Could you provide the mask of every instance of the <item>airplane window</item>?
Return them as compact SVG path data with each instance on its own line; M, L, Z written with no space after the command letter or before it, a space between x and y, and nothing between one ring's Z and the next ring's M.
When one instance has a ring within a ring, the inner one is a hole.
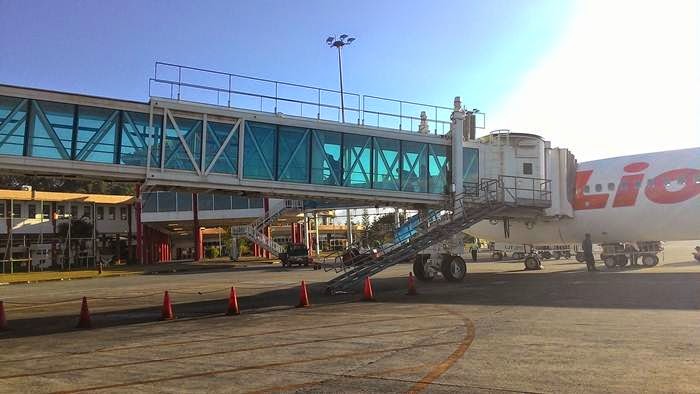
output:
M597 192L601 192L602 190L602 185L600 184L596 184L595 187L595 191Z
M587 184L584 189L585 194L586 193L589 193L590 192L590 188Z
M610 191L614 191L615 187L614 183L610 182L609 184L608 182L608 190Z
M685 185L686 183L686 177L684 176L679 176L677 180L677 183L681 185Z
M696 184L700 184L700 175L698 175L697 177L696 175L695 182Z

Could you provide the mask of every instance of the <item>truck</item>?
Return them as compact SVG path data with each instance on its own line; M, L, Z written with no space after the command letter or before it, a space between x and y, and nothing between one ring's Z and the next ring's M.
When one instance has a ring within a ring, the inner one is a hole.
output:
M309 256L309 252L307 247L303 244L289 244L287 247L285 252L278 255L280 259L283 267L291 267L294 265L302 266L302 265L306 267L313 263L313 259Z

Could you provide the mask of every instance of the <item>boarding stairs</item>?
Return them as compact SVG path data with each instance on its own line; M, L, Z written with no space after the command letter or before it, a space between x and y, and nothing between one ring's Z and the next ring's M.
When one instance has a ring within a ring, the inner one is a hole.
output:
M494 192L498 186L498 182L494 180L483 180L480 185L478 193L458 196L455 201L453 210L434 211L421 215L419 222L415 226L416 231L397 237L391 242L380 247L375 254L376 258L367 261L367 256L356 256L357 264L353 264L353 258L349 261L344 261L342 267L343 273L327 283L326 292L330 294L334 294L351 291L366 278L399 263L411 260L418 254L430 246L443 241L485 219L495 216L510 206L499 199L499 194Z
M232 231L232 236L243 236L269 252L276 257L285 252L285 248L262 232L265 228L275 223L282 215L294 212L299 212L303 210L303 202L298 200L283 200L275 204L271 205L267 212L250 224L238 226L233 226Z

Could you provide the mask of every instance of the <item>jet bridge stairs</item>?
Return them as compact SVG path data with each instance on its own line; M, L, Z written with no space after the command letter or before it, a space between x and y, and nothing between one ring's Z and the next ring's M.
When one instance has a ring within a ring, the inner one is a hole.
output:
M360 259L367 260L367 256L358 256L348 261L344 261L335 270L343 273L327 283L326 293L331 294L350 292L367 277L371 276L399 263L411 260L419 253L432 245L439 243L483 220L497 215L507 209L519 206L512 202L505 202L501 179L483 179L475 190L470 193L460 195L455 198L454 209L450 210L437 211L432 214L423 216L416 225L416 231L396 237L393 241L380 247L377 254L378 258L360 263ZM357 264L352 263L357 259Z

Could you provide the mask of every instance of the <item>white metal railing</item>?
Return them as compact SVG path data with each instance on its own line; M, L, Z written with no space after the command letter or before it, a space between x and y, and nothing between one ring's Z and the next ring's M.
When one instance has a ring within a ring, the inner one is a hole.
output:
M249 225L232 226L233 235L240 236L244 236L270 252L276 255L284 252L284 247L270 238L262 232L264 228L272 224L287 210L293 209L298 210L303 209L303 202L298 200L283 200L270 206L267 212Z

